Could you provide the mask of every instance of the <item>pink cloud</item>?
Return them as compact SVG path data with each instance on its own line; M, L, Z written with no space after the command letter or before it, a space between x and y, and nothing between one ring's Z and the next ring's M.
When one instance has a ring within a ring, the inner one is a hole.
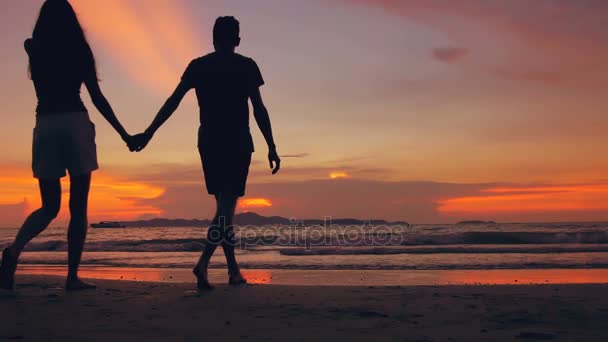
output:
M470 53L469 49L456 47L443 47L441 48L437 48L432 51L434 58L442 62L447 63L454 63L459 61Z
M522 70L514 68L510 69L504 68L496 70L496 76L503 80L537 82L546 84L551 85L562 84L568 81L563 75L557 72L550 71L536 70Z
M595 87L608 84L608 27L605 22L608 5L607 1L589 0L572 1L566 0L498 0L494 1L476 0L337 0L337 1L382 9L389 15L396 15L408 20L417 22L443 32L449 37L460 44L483 49L496 49L486 44L479 45L479 40L493 36L492 41L500 45L500 53L506 57L506 65L494 65L495 68L505 69L532 70L522 77L514 77L522 81L534 81L545 78L537 74L550 71L561 74L565 77L551 81L567 80L570 85ZM543 71L534 71L541 65ZM497 53L493 50L485 53Z

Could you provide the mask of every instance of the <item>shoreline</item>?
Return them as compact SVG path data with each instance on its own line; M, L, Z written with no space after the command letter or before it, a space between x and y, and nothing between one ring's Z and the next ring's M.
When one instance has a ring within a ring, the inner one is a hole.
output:
M98 290L67 294L62 288L63 278L55 276L22 276L18 278L16 292L0 291L0 340L47 341L51 340L124 341L143 340L148 341L189 340L298 341L320 340L373 341L510 341L515 340L608 341L608 332L605 328L608 317L608 285L448 286L401 286L397 287L252 285L237 287L221 285L211 292L199 293L193 290L192 284L181 284L101 280L96 282Z
M586 269L502 269L480 270L297 270L275 269L243 269L243 273L251 284L264 285L332 286L435 286L486 285L529 285L552 284L608 284L608 269L590 268ZM91 279L135 281L157 283L192 283L194 279L189 268L145 268L90 266L81 266L81 277ZM64 266L32 265L20 265L17 275L64 276L68 269ZM222 268L209 268L210 282L221 284L226 281L226 270Z

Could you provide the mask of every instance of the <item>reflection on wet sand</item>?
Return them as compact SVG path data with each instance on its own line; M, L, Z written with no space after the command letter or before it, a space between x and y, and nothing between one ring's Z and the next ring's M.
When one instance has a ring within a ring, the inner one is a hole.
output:
M242 271L250 284L296 285L381 286L447 285L480 285L577 284L608 283L608 269L557 269L485 270L321 270L248 269ZM93 279L120 280L151 282L188 283L195 281L189 269L177 268L139 268L101 267L83 266L80 272L82 277ZM19 274L64 276L67 268L59 266L30 266L24 265L19 268ZM225 269L209 269L210 282L220 284L227 282L227 275Z
M533 270L535 269L519 270L501 270L467 271L439 272L439 281L449 284L483 284L510 285L519 283L524 284L541 284L545 283L556 284L580 284L603 283L608 283L608 270L604 269L595 269L591 270L581 269L551 269Z
M138 268L106 267L99 267L83 266L80 270L81 277L93 279L116 280L151 282L164 282L181 283L193 281L193 277L189 270L185 269ZM67 267L57 266L22 266L19 270L19 274L63 276L67 274ZM242 272L250 284L270 284L273 276L269 270L246 270ZM212 280L219 283L227 281L227 276L225 272L219 269L210 269L210 276Z
M171 270L156 269L152 268L146 269L107 267L81 267L79 272L81 277L93 279L118 280L154 282L166 282L171 280L172 276L168 274ZM18 271L19 273L33 275L41 275L64 276L67 272L67 268L60 266L22 266Z

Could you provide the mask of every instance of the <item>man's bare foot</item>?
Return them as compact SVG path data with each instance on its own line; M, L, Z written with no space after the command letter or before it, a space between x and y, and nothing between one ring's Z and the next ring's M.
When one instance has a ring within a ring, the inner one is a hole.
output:
M237 272L229 274L229 285L242 285L247 284L247 281L240 272Z
M16 270L17 264L17 260L10 252L10 248L5 248L2 254L2 261L0 267L0 289L9 290L14 290L14 275Z
M204 269L198 266L197 266L193 269L193 273L197 279L197 287L199 291L207 291L212 290L215 288L209 283L208 278L207 270L205 267Z
M87 283L83 281L78 278L74 279L68 279L66 282L65 290L68 291L78 291L91 290L96 289L96 286L92 284Z

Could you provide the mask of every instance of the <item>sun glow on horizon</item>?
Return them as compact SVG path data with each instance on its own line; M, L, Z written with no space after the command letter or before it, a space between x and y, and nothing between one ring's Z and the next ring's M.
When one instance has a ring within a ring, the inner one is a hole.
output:
M239 207L243 209L256 208L263 208L272 207L273 205L271 200L270 199L262 198L244 198L239 201Z
M125 219L135 218L144 215L162 215L163 210L157 207L144 204L145 200L149 200L157 198L164 194L165 189L158 186L141 183L134 181L121 179L100 173L94 177L91 189L91 215L97 217L109 217L119 219Z
M156 206L150 205L144 202L160 197L164 194L165 188L119 177L101 172L93 173L89 201L89 214L90 220L122 220L135 219L143 215L162 215L164 211ZM0 186L3 190L0 194L0 205L12 205L24 211L15 213L16 219L22 219L30 212L40 207L41 201L36 179L30 176L30 173L23 170L13 169L0 170ZM68 203L69 193L69 177L64 177L61 182L63 195L62 204L59 220L64 220L69 217Z
M503 187L491 188L482 190L480 195L451 198L438 201L438 212L449 215L455 214L506 213L574 211L608 210L608 184L589 184L587 185L571 185L524 187Z
M342 171L335 171L330 173L329 177L334 180L337 179L347 179L352 177L346 172Z

